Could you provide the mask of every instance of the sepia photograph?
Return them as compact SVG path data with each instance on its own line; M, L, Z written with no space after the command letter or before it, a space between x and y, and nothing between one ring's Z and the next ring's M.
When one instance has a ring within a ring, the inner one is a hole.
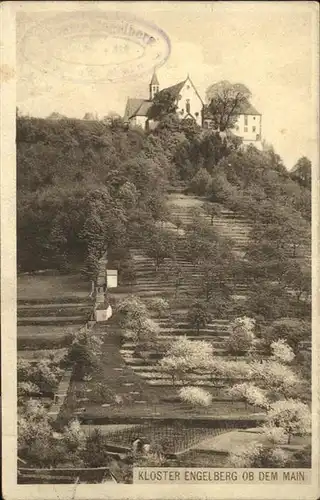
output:
M317 245L312 223L319 210L314 201L318 171L318 6L313 2L38 2L6 2L15 16L15 75L5 63L1 80L15 86L14 147L14 180L14 224L11 241L15 272L11 317L7 306L2 306L9 317L13 379L14 419L15 479L17 486L48 485L55 499L54 485L101 485L108 492L112 486L147 484L160 499L163 485L221 487L254 483L258 488L291 486L291 496L304 485L307 495L285 498L312 498L308 488L318 482L318 397L313 386L318 380L312 283L317 270L314 254ZM3 281L3 294L13 289Z

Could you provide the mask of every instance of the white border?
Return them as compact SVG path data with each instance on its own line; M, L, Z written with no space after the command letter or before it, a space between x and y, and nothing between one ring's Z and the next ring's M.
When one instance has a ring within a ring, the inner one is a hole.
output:
M11 69L15 72L15 13L20 10L27 11L41 11L104 10L115 10L136 12L138 7L144 10L148 8L149 2L85 2L6 2L1 4L1 69L3 68L1 84L1 286L2 406L2 454L3 496L6 500L21 499L93 499L97 498L112 499L170 499L174 498L193 499L198 498L233 499L308 499L315 500L319 494L319 410L319 328L318 324L319 312L319 272L318 243L320 234L319 227L319 169L315 165L313 174L312 203L313 219L312 226L313 242L312 246L313 264L313 469L312 486L292 484L285 486L261 484L249 485L232 485L212 484L208 486L196 485L164 485L153 487L149 485L73 485L28 485L24 486L16 484L16 425L17 421L16 390L16 281L15 218L16 209L15 188L16 169L15 160L15 77L5 80ZM313 16L313 38L314 42L313 75L313 103L319 111L319 68L318 64L319 48L319 8L316 2L304 1L300 2L246 2L252 10L259 9L268 12L291 8L303 11L309 10ZM212 8L212 3L202 2L173 2L156 2L157 9L167 11L181 9L194 11L198 8ZM244 3L230 2L214 2L213 8L234 11L241 10Z

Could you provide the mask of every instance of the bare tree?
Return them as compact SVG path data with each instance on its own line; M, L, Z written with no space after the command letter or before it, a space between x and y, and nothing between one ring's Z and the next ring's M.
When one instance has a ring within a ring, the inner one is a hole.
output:
M241 111L241 106L247 103L249 98L251 97L251 93L245 85L240 83L232 84L227 81L221 81L210 86L207 90L206 96L209 103L208 110L214 122L214 128L222 132L228 129L233 128Z

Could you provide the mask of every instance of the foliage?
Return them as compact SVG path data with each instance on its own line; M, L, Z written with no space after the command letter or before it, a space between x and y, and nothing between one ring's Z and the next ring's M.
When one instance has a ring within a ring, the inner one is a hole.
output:
M36 364L31 363L22 359L18 361L18 378L19 382L23 382L30 383L36 386L40 392L52 391L57 385L61 376L63 371L56 362L49 359L42 359ZM26 389L26 386L23 387Z
M238 384L234 385L227 390L227 395L235 399L239 399L245 402L246 406L248 404L259 407L265 409L269 407L269 403L266 395L266 391L261 390L261 389L253 384L249 383Z
M211 181L211 177L207 170L204 168L200 168L198 171L191 180L190 183L190 191L195 194L199 196L202 196L206 194L208 190Z
M273 354L273 359L280 362L284 363L288 363L292 362L295 356L291 347L287 344L285 340L281 339L278 340L271 343L271 350Z
M31 382L19 382L17 388L18 405L19 405L23 404L26 400L28 398L33 395L38 395L40 394L40 390L38 386Z
M299 345L301 341L306 340L311 340L311 326L309 321L292 318L281 318L277 320L272 322L270 326L264 328L262 334L264 343L268 348L272 343L282 339L289 345L296 355L299 351Z
M179 396L181 400L195 406L202 406L206 407L210 405L212 401L212 395L208 392L200 388L196 387L184 387L179 390Z
M199 335L200 328L205 328L209 322L211 317L209 311L208 305L204 302L200 301L195 301L190 307L188 313L187 318L191 326L196 329Z
M171 374L173 385L174 385L177 378L183 379L186 374L195 369L204 369L210 365L212 358L212 347L209 343L202 341L189 341L185 335L176 340L169 346L165 355L161 360L159 364L160 368L165 372Z
M86 467L102 467L108 465L110 461L110 455L108 454L105 442L105 439L101 432L99 428L95 428L89 435L86 439L85 446L82 452L82 457Z
M139 213L138 226L143 225L143 220L157 218L163 206L163 193L171 168L163 149L139 131L125 129L119 124L108 122L73 120L46 120L34 118L18 117L17 123L18 243L18 263L21 270L31 271L51 267L63 270L85 262L84 271L93 279L99 256L102 250L129 246L129 240L135 233L130 232L133 215Z
M311 432L311 416L309 408L307 405L298 400L289 399L287 400L282 400L272 403L267 415L267 424L271 427L275 427L282 428L286 433L288 437L288 443L289 445L292 435L304 435Z
M165 315L169 308L169 302L165 299L161 297L155 297L149 301L149 307L154 311L155 311L158 317L161 317Z
M101 351L101 347L103 342L100 337L98 337L84 331L76 334L68 352L68 358L69 362L74 364L74 372L76 377L81 380L86 376L90 375L91 373L99 367Z
M288 366L282 364L275 361L270 360L268 361L263 361L262 363L255 361L251 363L252 377L256 382L256 384L267 390L270 397L277 399L280 396L289 397L297 394L298 391L301 384L301 381L295 372Z
M50 438L52 434L52 427L47 413L44 407L39 402L30 399L25 405L23 414L18 419L18 452L21 457L29 457L38 463L42 463L47 459L46 455L37 455L40 448L42 452L45 450L49 453L51 443ZM34 449L36 444L38 450Z
M151 107L148 112L148 118L154 120L160 119L168 115L175 113L177 106L175 102L175 97L168 91L164 90L154 95L153 103Z
M311 184L312 166L311 162L307 157L303 156L303 157L299 158L297 162L290 173L290 175L292 179L297 181L307 188L311 189Z
M146 255L154 260L155 266L157 272L160 266L164 262L165 258L173 258L175 253L176 239L173 234L166 230L158 227L151 227L149 232L145 232L144 243L144 251Z
M71 420L65 428L63 434L63 439L66 446L69 451L74 452L80 452L84 449L85 445L86 439L85 435L81 428L80 422L76 419Z
M207 99L210 103L208 107L214 121L215 128L221 131L232 128L236 124L237 116L240 114L241 104L246 103L251 94L247 87L244 85L239 83L233 84L227 81L221 81L210 86L207 91Z
M228 340L228 348L231 353L238 354L243 354L247 352L252 347L255 336L254 332L255 326L255 320L251 318L247 317L236 318L229 326L230 334Z

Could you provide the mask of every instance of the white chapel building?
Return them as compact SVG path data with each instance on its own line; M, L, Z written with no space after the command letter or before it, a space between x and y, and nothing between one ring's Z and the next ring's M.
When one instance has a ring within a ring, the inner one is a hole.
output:
M159 80L154 72L149 87L149 99L128 98L124 116L124 122L131 126L139 126L146 130L148 119L148 112L153 103L154 96L159 93L163 92L167 92L171 94L177 107L176 112L180 119L192 119L201 127L205 129L209 129L213 127L213 122L203 101L192 81L188 75L186 79L170 87L160 90ZM234 135L241 137L244 145L253 144L259 149L261 149L262 116L247 99L241 105L237 121L234 127L231 131Z

